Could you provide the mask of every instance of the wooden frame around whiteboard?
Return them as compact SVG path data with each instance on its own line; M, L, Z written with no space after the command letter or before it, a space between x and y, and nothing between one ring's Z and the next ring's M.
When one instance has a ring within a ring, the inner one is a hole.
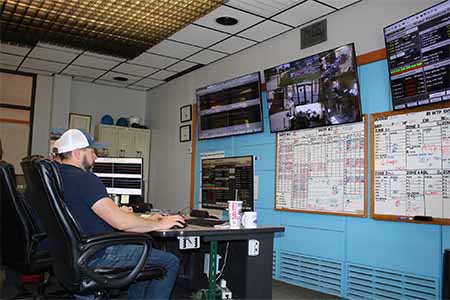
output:
M274 210L278 211L310 213L314 214L331 215L345 216L365 218L368 216L367 208L368 182L367 176L368 172L368 116L363 114L363 119L364 120L360 121L364 123L364 210L362 214L343 213L337 212L319 211L309 210L305 210L282 208L276 208L277 199L276 201L277 189L277 179L278 173L277 174L278 159L277 154L275 158L275 177L274 186L275 184L274 192ZM278 141L279 137L277 132L276 143L276 153L278 153ZM351 123L341 124L344 125L351 125ZM318 129L316 128L309 128L312 129ZM338 124L334 126L339 126Z
M431 110L450 108L450 102L444 102L446 103L441 103L403 110L395 111L388 112L376 113L370 115L370 126L371 148L371 156L370 160L371 164L371 193L370 197L371 201L370 208L370 215L372 219L378 220L393 221L413 223L428 224L450 225L450 219L438 218L434 218L430 221L424 221L414 220L412 216L384 215L386 214L375 214L374 196L375 164L375 157L374 152L375 148L374 137L374 122L375 118L392 116L405 114L417 112L423 112Z

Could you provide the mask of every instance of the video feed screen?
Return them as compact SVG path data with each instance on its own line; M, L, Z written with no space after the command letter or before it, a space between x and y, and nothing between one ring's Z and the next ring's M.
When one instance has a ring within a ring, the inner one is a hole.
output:
M264 71L266 85L270 124L271 132L277 132L347 123L361 120L359 89L355 58L355 53L353 43L344 46L271 68Z
M441 3L398 22L385 28L384 32L388 59L393 109L396 110L450 100L450 41L449 37L450 25L450 0Z
M263 131L262 111L259 72L254 73L198 89L196 93L197 99L197 105L199 120L199 124L198 135L200 140L205 139L222 137L259 132Z

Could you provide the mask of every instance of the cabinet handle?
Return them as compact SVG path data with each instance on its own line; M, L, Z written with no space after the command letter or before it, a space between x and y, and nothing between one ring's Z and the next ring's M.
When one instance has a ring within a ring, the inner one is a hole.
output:
M120 152L119 156L122 157L126 156L124 155L125 151L126 150L120 149L120 150L119 152Z
M142 151L136 151L138 157L142 157Z

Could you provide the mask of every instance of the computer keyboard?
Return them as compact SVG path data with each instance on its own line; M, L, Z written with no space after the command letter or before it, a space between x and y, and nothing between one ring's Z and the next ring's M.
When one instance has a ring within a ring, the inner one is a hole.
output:
M207 227L214 227L215 225L219 225L225 223L225 221L221 220L210 219L194 218L192 219L187 219L185 220L187 224L192 225Z

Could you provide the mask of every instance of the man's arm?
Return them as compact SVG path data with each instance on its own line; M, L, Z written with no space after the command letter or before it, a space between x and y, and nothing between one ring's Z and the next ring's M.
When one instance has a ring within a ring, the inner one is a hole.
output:
M177 215L165 217L159 220L142 218L121 209L109 198L103 198L93 203L95 204L91 207L95 214L98 216L111 226L116 229L128 232L135 232L142 233L151 231L168 229L173 226L183 224L184 220L181 216Z

